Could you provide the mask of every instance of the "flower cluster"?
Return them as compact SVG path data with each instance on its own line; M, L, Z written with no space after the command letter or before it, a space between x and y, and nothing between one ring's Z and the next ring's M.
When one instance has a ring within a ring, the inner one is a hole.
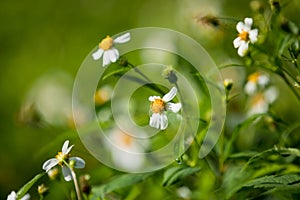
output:
M256 72L251 74L250 74L244 88L245 92L249 97L249 108L247 114L249 116L256 114L264 113L268 112L269 108L269 105L273 103L276 99L278 95L278 90L273 86L267 87L270 81L270 79L268 75L260 72Z

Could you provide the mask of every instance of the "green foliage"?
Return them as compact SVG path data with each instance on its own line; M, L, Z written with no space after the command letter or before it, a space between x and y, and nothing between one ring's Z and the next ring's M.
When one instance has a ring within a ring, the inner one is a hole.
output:
M39 174L38 174L28 182L21 188L19 190L17 193L18 200L19 199L21 199L31 188L38 180L46 174L47 173L43 172Z
M187 176L191 175L200 171L201 168L199 167L191 167L177 166L166 170L164 173L162 184L164 186L168 186L172 185L181 180Z

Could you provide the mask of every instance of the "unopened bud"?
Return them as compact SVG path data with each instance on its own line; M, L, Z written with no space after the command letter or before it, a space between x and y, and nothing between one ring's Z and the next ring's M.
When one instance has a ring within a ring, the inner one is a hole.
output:
M231 79L225 79L223 83L226 90L229 91L232 89L233 84L233 80Z
M177 82L177 78L178 79L172 66L168 66L167 68L163 70L162 75L164 78L169 80L169 82L173 84Z
M38 186L38 191L39 195L44 196L48 193L48 189L50 189L43 184L42 184Z

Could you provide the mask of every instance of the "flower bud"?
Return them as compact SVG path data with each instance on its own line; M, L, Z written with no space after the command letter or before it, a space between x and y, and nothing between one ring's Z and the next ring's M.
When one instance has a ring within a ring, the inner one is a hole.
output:
M172 66L168 66L167 68L163 70L162 75L164 78L169 80L169 82L173 84L177 82L177 78L178 79Z
M48 191L49 188L47 187L43 184L42 184L38 186L38 192L40 196L43 196L47 195Z

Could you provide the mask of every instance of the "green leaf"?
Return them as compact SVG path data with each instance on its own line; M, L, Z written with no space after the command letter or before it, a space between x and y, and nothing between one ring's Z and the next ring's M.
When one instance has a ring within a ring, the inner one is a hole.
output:
M151 175L154 173L152 171L151 173L137 174L124 174L117 177L111 181L106 184L99 186L93 187L92 192L95 196L95 198L99 197L102 199L104 199L106 194L121 188L127 187L143 181Z
M18 200L19 199L21 199L28 191L42 176L46 174L47 173L43 172L39 174L38 174L32 179L27 183L20 189L19 190L17 193Z
M177 166L172 168L171 168L165 171L163 179L163 186L169 186L182 179L185 177L195 173L199 171L200 171L200 167L181 167Z
M267 113L263 113L261 114L257 114L250 117L243 122L236 126L232 133L232 135L230 139L227 143L225 147L224 154L224 161L230 156L234 142L236 141L241 130L247 127L254 122L259 118L263 116L269 116L269 114Z
M279 187L283 185L286 185L296 183L300 181L300 175L296 174L285 174L287 175L282 175L278 176L274 175L261 177L250 181L243 185L243 186L248 187L260 188L265 187Z

